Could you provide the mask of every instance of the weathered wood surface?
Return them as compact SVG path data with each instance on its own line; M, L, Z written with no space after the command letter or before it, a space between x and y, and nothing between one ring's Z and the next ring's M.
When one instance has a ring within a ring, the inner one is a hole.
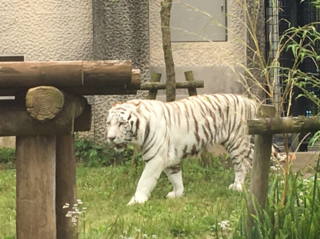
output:
M172 52L171 42L170 21L170 15L172 4L172 0L165 0L161 2L161 6L160 15L161 19L162 41L163 49L164 53L164 57L166 69L166 102L175 101L176 97L176 82L175 75L174 62Z
M102 95L113 94L135 94L136 90L140 89L140 70L136 69L132 69L131 61L59 61L55 62L0 62L0 95L15 95L18 91L41 85L53 86L75 93L86 95L91 95L98 94Z
M141 73L140 69L132 69L131 82L127 87L130 89L140 89L141 83Z
M188 81L184 83L189 83L190 85L194 84L194 86L193 87L189 87L188 90L189 96L197 95L197 89L195 88L202 88L204 87L204 83L203 81L199 81L195 82L193 72L191 71L186 71L185 73L184 71L185 77L185 79ZM202 84L199 84L200 82ZM196 84L197 82L198 84Z
M256 214L253 204L254 199L264 209L267 194L268 186L268 178L270 166L270 159L272 143L272 137L271 133L266 135L256 135L255 137L254 156L252 164L251 176L250 181L249 206L249 211L250 215L252 214ZM275 113L275 108L271 106L267 105L261 105L258 111L257 118L264 117L274 117Z
M183 89L187 88L189 90L193 90L193 88L203 88L204 86L204 81L197 81L193 82L176 82L176 88L179 89ZM157 82L148 82L150 83L145 83L141 84L141 90L153 90L166 89L166 84ZM191 95L197 95L192 93Z
M62 110L64 103L64 95L61 91L54 87L50 86L42 86L29 89L26 95L26 108L30 115L34 118L40 121L44 121L52 119Z
M0 101L0 110L1 114L0 121L0 136L10 136L43 135L61 135L70 134L75 131L85 131L90 129L91 122L90 113L91 115L90 106L84 106L89 107L83 114L85 113L90 115L83 115L76 119L73 124L73 117L70 113L72 110L72 102L67 103L67 100L62 110L57 117L51 120L44 122L40 122L29 115L25 108L25 105L12 100L6 100L4 101Z
M152 86L159 83L161 79L161 77L162 75L158 73L153 73L151 78L151 82L149 83L141 84L141 90L149 90L149 95L148 93L147 99L154 100L155 100L157 95L158 89L156 88L150 87L150 89L147 89L146 84L151 84ZM167 85L163 84L164 85L164 89L167 87L165 86Z
M297 117L285 117L281 118L277 117L273 118L258 119L248 120L247 125L248 123L247 133L251 135L260 134L258 135L269 134L291 133L314 132L320 130L320 117L311 117L299 116Z
M91 106L90 104L86 104L84 109L82 113L76 119L75 117L74 124L74 132L81 131L90 131L91 127L92 117L92 113Z
M57 238L70 239L77 238L77 226L72 225L71 218L66 216L67 212L72 210L73 205L77 203L76 178L76 161L75 154L74 137L72 133L71 135L57 136L56 141L56 204L57 226ZM63 206L67 203L70 204L69 208L63 210Z
M16 192L16 209L17 213L16 218L17 238L22 239L33 239L37 238L46 239L51 239L56 238L56 213L55 193L56 152L56 136L38 136L34 137L30 136L20 136L16 138Z
M124 86L120 86L100 87L101 88L93 87L80 86L66 87L60 87L58 88L64 91L69 92L70 92L82 95L133 95L137 93L137 89L132 89L126 85L122 85ZM20 93L21 92L28 90L28 88L25 88L21 87L19 88L0 88L0 96L14 96ZM140 90L140 85L139 88Z

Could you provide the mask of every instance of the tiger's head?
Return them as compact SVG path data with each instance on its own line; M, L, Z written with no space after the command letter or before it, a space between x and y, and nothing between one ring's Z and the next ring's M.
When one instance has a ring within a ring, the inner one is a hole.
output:
M136 114L133 113L136 107L133 104L125 103L122 104L118 102L116 102L109 111L109 116L108 116L106 125L107 127L107 142L113 145L116 151L122 151L126 149L128 143L132 142L134 137L136 137L136 133L139 126L139 120Z

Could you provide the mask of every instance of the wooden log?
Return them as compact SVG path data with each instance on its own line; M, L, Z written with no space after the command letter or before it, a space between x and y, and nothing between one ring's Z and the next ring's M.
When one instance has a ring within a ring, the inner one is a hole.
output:
M190 89L192 90L195 88L203 88L204 86L204 81L196 81L194 82L176 82L176 88L179 89L183 89L187 88L189 91ZM166 89L166 84L157 82L147 82L149 83L145 83L141 84L141 90L153 90ZM193 90L192 92L194 92Z
M90 123L91 115L90 117L91 112L89 108L85 113L90 115L84 115L80 118L75 120L75 122L73 125L73 116L69 113L72 109L72 101L66 101L64 106L62 110L59 115L55 118L49 121L44 122L40 122L29 115L25 108L25 105L12 100L7 100L3 101L0 101L0 110L1 114L0 121L0 136L11 136L42 135L64 135L73 133L75 131L84 131L90 129L91 121Z
M40 121L45 121L54 118L61 110L64 104L64 95L61 91L54 87L50 86L42 86L29 89L26 95L26 108L30 115L34 118Z
M297 117L286 117L280 118L278 117L274 118L258 119L248 120L248 124L247 133L251 135L256 134L262 135L267 134L294 133L315 132L320 130L320 117L311 117L299 116Z
M69 87L59 87L60 90L73 93L75 94L84 95L133 95L137 94L137 89L131 89L132 85L122 85L118 86L96 87L79 86ZM30 88L25 88L21 87L19 88L0 88L0 96L14 96L18 94L20 92L26 91Z
M46 239L51 239L56 238L56 218L55 183L55 179L56 145L56 140L55 136L20 136L16 138L16 196L16 209L17 213L16 218L16 222L17 238L22 239L33 239L37 238Z
M252 165L250 184L249 203L249 211L250 217L249 224L252 229L253 222L251 215L256 215L255 207L253 203L255 202L259 207L264 208L267 195L268 185L268 178L270 166L270 159L272 144L272 134L267 134L263 135L255 135L254 157ZM274 117L275 113L275 110L273 106L266 105L262 105L259 109L257 117Z
M127 85L128 89L140 89L141 86L140 69L132 69L131 82L131 84Z
M72 133L71 135L57 136L56 145L56 204L57 226L57 238L70 239L77 238L77 226L73 225L70 217L66 217L67 211L73 211L72 207L77 203L76 176L76 161L75 154L74 137ZM70 205L69 208L63 209L63 206L67 203Z
M0 63L0 88L14 88L25 87L29 88L41 85L47 85L61 87L81 86L83 85L93 87L91 86L98 87L116 85L131 84L132 78L132 68L131 61L114 61L67 61L45 62L4 62Z
M154 88L155 84L159 84L162 75L158 73L153 73L151 79L151 83L146 83L141 85L141 90L149 90L149 95L148 93L147 99L154 100L156 99L158 89ZM151 87L148 89L147 85L150 84L151 84ZM166 88L166 84L161 84L164 86L164 90Z
M188 72L184 72L185 76L186 79L189 84L194 83L195 83L194 76L192 71L186 71ZM197 89L195 88L200 88L200 87L195 86L193 87L189 87L188 90L189 96L197 95ZM204 83L202 80L202 84L203 84L201 88L202 88L204 87Z
M56 88L54 87L43 86L39 86L34 88L29 89L26 95L26 107L31 116L32 117L40 121L45 121L52 118L56 117L63 107L66 113L63 117L59 117L59 121L72 121L80 115L87 104L87 100L82 96L71 94L65 94ZM66 100L66 104L64 107L64 102Z

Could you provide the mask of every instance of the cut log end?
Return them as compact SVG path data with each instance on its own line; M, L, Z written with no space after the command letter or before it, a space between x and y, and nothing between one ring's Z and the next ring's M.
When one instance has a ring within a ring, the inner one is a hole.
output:
M61 91L54 87L48 86L40 86L33 88L29 89L26 95L26 108L30 115L34 118L40 121L44 121L52 119L56 117L56 116L61 110L64 104L64 95Z

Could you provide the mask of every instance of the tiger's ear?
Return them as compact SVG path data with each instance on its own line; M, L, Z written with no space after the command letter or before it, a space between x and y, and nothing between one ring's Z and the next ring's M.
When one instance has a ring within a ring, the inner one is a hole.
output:
M114 107L117 105L121 104L121 102L117 101L111 106Z

